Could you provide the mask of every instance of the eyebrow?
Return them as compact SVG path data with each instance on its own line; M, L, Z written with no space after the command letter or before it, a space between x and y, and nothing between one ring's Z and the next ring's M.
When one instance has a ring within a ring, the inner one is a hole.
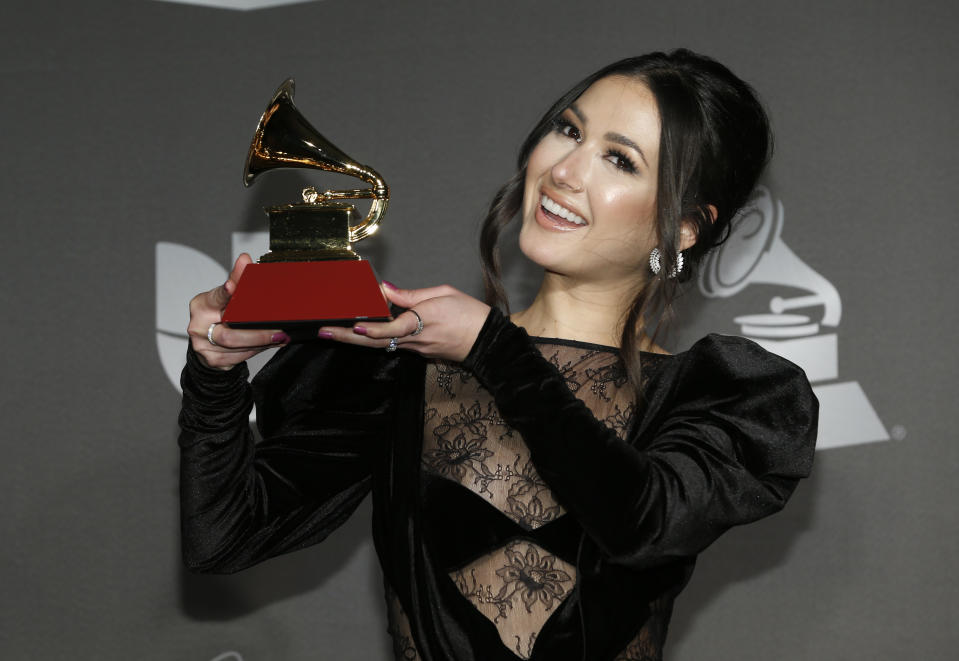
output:
M568 108L582 123L587 124L587 118L575 103L571 103Z
M610 132L605 134L605 139L622 145L626 147L634 149L640 156L648 169L649 165L641 148L634 142L622 134Z
M633 141L627 137L621 134L613 132L609 132L604 135L605 139L635 150L640 156L647 167L650 167L642 149ZM584 125L588 123L587 118L574 102L567 107Z

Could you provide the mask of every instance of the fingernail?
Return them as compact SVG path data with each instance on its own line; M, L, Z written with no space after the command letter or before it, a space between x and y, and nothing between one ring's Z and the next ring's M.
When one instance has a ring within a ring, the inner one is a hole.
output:
M277 344L284 344L290 342L290 337L284 332L280 332L272 335L271 342Z
M353 328L353 332L360 335L367 335L367 331L368 332L366 328L362 326L354 326Z
M395 291L399 289L395 286L395 285L388 281L384 280L382 284L388 288Z
M318 332L318 337L322 339L333 339L333 333L330 331L324 330L322 330Z

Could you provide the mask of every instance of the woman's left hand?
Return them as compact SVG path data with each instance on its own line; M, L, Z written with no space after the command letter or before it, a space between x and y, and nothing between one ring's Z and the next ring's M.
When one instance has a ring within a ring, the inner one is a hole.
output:
M351 327L321 327L319 337L357 345L388 349L391 338L395 338L395 346L400 349L415 351L427 357L462 362L468 355L490 311L490 306L447 285L421 289L403 290L384 282L382 289L390 302L408 309L390 322L361 322ZM417 314L422 321L422 331L414 335L418 327Z

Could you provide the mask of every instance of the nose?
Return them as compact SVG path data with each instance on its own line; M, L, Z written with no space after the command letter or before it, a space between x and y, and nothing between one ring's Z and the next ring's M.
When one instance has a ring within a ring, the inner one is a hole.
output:
M558 188L564 188L574 192L582 191L586 175L587 166L585 150L578 144L561 156L551 169L551 179Z

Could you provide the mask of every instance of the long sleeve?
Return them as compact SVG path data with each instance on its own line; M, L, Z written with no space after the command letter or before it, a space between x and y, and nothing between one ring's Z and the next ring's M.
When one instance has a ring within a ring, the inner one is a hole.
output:
M392 387L388 372L364 369L368 356L354 350L333 350L311 345L284 348L248 385L246 365L225 372L205 367L191 350L182 376L183 404L180 416L182 549L185 564L195 571L231 573L260 561L322 540L348 517L371 489L371 457L384 431L386 406ZM248 417L255 399L262 442L255 443ZM362 388L351 382L355 374Z
M811 466L819 406L801 369L742 338L712 335L698 342L690 351L673 357L652 377L644 391L643 408L628 440L622 441L590 412L570 391L559 372L542 357L524 331L493 310L465 364L494 396L502 417L523 436L538 472L609 561L635 567L651 566L668 559L695 555L729 527L761 518L780 509Z

